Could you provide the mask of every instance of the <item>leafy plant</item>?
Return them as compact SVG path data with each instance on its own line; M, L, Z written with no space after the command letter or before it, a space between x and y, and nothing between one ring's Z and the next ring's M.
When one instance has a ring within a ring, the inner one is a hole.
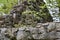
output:
M0 0L0 4L2 4L4 5L0 7L0 12L8 14L9 12L10 14L10 10L11 10L13 6L17 4L17 0Z

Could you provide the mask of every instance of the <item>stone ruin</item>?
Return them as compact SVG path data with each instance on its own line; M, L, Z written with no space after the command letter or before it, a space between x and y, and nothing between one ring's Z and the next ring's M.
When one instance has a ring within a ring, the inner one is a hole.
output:
M59 26L60 23L55 23L49 22L51 23L39 23L38 26L34 27L28 26L27 28L26 26L18 28L0 28L0 40L60 40L60 24ZM4 30L3 31L3 29L4 29Z
M27 25L31 25L31 23L32 23L32 25L36 26L36 25L38 22L43 23L47 21L43 19L45 18L41 17L43 18L39 20L36 19L36 16L35 18L33 14L24 15L22 15L22 12L27 11L25 10L29 8L25 7L33 4L31 2L30 3L32 4L28 4L27 1L25 1L20 4L15 6L14 6L10 12L10 14L9 15L5 15L0 18L0 27L9 27L7 28L12 27L16 27L13 25L18 24L19 24L20 21L21 23L22 24ZM52 17L51 20L48 19L50 23L52 21ZM31 16L30 17L32 17L30 18L28 17L30 16L28 15L33 15ZM36 10L38 9L36 8L35 8ZM29 22L31 20L32 22ZM32 18L33 18L34 19L31 19ZM38 2L38 1L37 0L37 2ZM34 6L35 5L33 5L33 6ZM25 21L25 19L26 19L26 20ZM35 23L35 24L34 25L34 23ZM30 24L29 24L29 23L30 23Z
M23 26L23 27L22 26L21 27L19 26L20 28L14 28L15 27L14 24L18 24L20 21L25 23L24 21L26 20L23 20L24 17L26 16L27 17L27 15L22 15L22 12L26 10L26 5L28 3L24 4L27 1L23 2L22 4L14 6L9 15L5 15L0 18L0 26L1 28L0 28L0 40L60 40L60 23L53 23L53 22L49 22L49 23L38 23L38 22L36 22L36 24L35 27L29 25L31 25L26 22L28 24L28 26ZM31 17L32 18L32 16L33 16L33 18L35 18L32 14L28 14L28 18L27 19ZM34 20L32 19L34 23L35 21L37 21L37 20ZM22 9L25 9L25 10ZM30 15L31 15L31 16ZM22 20L21 20L22 19ZM29 19L30 20L30 19ZM23 20L23 21L22 20ZM27 21L28 21L28 20Z

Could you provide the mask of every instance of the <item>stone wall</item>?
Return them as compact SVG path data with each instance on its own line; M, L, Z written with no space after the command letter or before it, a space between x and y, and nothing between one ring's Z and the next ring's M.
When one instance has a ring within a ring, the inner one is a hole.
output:
M0 40L60 40L60 23L56 23L52 22L54 23L51 22L49 23L38 23L36 27L27 26L26 28L26 26L18 28L0 28Z

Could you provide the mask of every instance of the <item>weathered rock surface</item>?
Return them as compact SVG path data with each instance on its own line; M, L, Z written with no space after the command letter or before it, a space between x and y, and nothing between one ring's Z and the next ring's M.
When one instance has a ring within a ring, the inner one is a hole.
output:
M51 22L49 23L40 23L35 27L26 27L14 28L0 28L0 40L43 40L41 39L46 40L44 39L51 40L60 40L60 28L59 30L60 26L59 24L60 24L60 23L55 23L53 22L54 23Z

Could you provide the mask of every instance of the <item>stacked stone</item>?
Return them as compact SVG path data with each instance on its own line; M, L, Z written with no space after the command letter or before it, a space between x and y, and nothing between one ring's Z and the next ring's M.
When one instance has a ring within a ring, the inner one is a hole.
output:
M56 23L56 27L57 31L56 29L57 35L56 33L57 37L56 36L57 39L55 40L60 40L60 24L59 26L60 23Z
M39 23L39 25L38 23L36 27L32 27L32 26L27 27L23 26L25 27L15 28L0 28L0 39L3 40L1 39L8 40L60 40L60 26L59 28L60 24L59 26L60 23L43 23L45 24ZM57 25L58 25L58 26L57 27ZM4 29L4 30L3 31L3 29Z

